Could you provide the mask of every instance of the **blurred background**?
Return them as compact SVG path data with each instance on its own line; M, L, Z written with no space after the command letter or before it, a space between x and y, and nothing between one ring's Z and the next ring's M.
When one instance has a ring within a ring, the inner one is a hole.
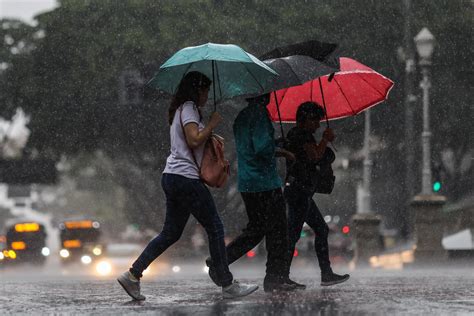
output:
M465 234L444 248L454 256L460 252L472 257L472 232L474 228L473 161L473 45L472 41L473 1L464 0L416 1L355 0L350 2L245 0L241 1L206 0L196 1L123 1L95 0L22 1L0 0L0 236L0 269L16 266L21 263L94 266L94 272L105 275L118 265L126 267L148 241L160 231L164 218L164 198L159 181L169 152L169 134L167 120L168 97L144 86L160 65L178 49L207 42L234 43L257 56L275 47L311 39L339 44L340 55L354 58L395 81L388 100L371 110L371 131L368 140L372 163L370 192L364 192L362 186L364 151L364 115L331 122L336 134L337 159L335 163L336 185L332 195L316 195L315 199L330 227L330 250L333 262L348 265L354 256L353 216L360 210L364 194L370 193L372 211L382 219L375 238L380 250L372 260L373 266L401 267L400 262L411 262L414 239L414 220L409 204L421 190L422 153L421 138L423 124L420 82L422 78L413 38L424 26L435 36L431 70L430 109L432 191L447 198L441 210L445 219L442 228L443 237ZM217 131L226 138L226 153L232 164L232 178L224 189L212 190L230 241L246 224L245 210L236 186L236 161L231 126L244 101L236 99L217 105L226 122ZM160 263L168 263L167 270L175 272L181 267L173 263L186 259L202 260L208 254L206 234L192 217L182 238ZM300 260L315 260L313 232L305 226L295 254ZM264 245L260 245L241 260L262 260L265 256ZM282 160L279 167L283 177L285 171ZM286 123L285 132L293 126ZM393 260L396 264L381 264Z

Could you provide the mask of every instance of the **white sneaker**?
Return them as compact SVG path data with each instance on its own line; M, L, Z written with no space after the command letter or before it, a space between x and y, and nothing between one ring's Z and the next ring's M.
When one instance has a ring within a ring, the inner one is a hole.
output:
M223 298L228 299L236 298L241 297L248 295L252 293L258 289L258 285L252 285L240 284L238 281L234 280L232 284L228 286L224 287L222 287L222 290Z
M128 271L126 271L117 278L118 283L122 286L127 293L129 295L135 300L136 300L140 301L145 300L145 296L141 295L140 290L140 281L135 279L134 277L132 280L132 274Z

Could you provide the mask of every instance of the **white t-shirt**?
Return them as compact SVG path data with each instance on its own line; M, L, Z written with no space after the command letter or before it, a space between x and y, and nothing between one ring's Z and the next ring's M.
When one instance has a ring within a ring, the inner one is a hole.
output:
M205 128L204 124L200 120L200 116L196 105L191 101L187 101L182 106L177 109L172 123L170 127L170 134L171 152L167 159L166 167L162 173L177 174L188 178L199 179L199 171L191 153L191 150L187 144L180 121L180 112L181 114L181 119L183 123L183 127L190 123L194 123L198 124L199 131ZM194 154L198 163L201 164L205 142L198 147L194 149Z

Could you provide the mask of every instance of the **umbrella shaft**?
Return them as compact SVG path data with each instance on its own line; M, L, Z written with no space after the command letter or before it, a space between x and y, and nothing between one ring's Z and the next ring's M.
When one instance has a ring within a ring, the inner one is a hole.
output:
M327 110L325 101L324 94L322 86L321 78L320 77L318 78L320 90L322 98L322 101L325 113L326 119L327 128L329 128L329 124Z
M274 93L275 102L279 119L280 128L281 130L282 138L285 139L285 137L283 127L281 116L279 104L277 99L277 95L275 90L273 93Z
M215 62L216 61L212 60L212 72L213 88L213 97L214 109L214 113L216 110L216 93L215 88L216 84L215 77Z

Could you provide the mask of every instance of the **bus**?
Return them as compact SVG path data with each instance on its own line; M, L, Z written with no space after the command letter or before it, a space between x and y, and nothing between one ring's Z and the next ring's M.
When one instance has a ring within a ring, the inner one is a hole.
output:
M101 235L102 235L99 222L91 220L71 220L62 222L59 226L60 230L60 235L61 249L59 253L62 263L66 264L70 263L79 262L86 265L90 264L97 259L102 256L105 250L105 246L101 240Z
M25 263L44 264L50 253L49 249L46 245L46 240L47 234L44 225L37 222L18 222L7 227L6 234L6 245L3 254L4 259L8 259L8 263Z

